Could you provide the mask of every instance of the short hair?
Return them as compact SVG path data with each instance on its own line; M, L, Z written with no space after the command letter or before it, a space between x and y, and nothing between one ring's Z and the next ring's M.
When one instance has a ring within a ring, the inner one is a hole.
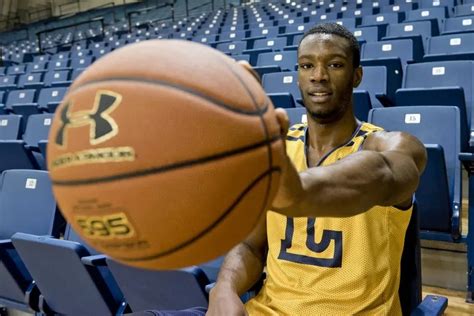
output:
M353 60L353 67L356 68L360 66L360 46L357 40L353 34L349 30L342 26L336 23L323 23L325 24L320 24L313 27L306 32L301 39L298 48L306 37L313 34L330 34L342 37L348 40L350 48L352 52Z

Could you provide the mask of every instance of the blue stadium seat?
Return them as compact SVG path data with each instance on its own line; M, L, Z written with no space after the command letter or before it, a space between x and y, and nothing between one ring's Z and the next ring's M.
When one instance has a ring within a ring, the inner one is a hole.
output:
M362 81L355 91L368 91L371 99L371 103L373 107L382 107L389 104L394 102L394 96L395 92L398 87L393 83L397 81L396 79L388 79L395 74L388 74L387 67L383 66L364 66L363 69L364 74L363 75Z
M0 139L1 141L6 140L16 140L20 137L22 122L21 123L22 118L20 115L16 115L11 114L7 115L0 115Z
M92 51L92 55L93 55L95 59L99 59L101 57L105 55L111 51L111 48L109 47L100 47L96 48L93 48Z
M234 31L236 32L222 33L219 36L219 41L221 42L225 42L239 40L243 40L246 36L246 31Z
M454 12L454 16L457 17L471 16L474 15L474 3L469 4L467 3L463 4L465 5L459 5L455 7Z
M364 45L361 49L361 59L381 59L399 57L401 61L403 67L408 63L419 62L423 57L423 48L421 45L417 47L414 42L410 39L402 39L398 40L389 40L378 42L369 42Z
M11 241L12 235L18 232L28 233L38 235L47 235L58 237L64 228L62 218L56 208L56 203L52 193L50 180L47 171L23 170L9 170L2 173L0 181L0 234L0 281L0 305L31 312L33 310L38 312L37 305L39 295L38 290L31 276L22 262Z
M307 121L307 117L306 108L302 107L297 107L299 108L290 108L286 109L286 111L288 115L290 123L290 127L296 124L306 123Z
M40 112L35 102L36 100L36 89L24 89L22 90L13 90L8 93L7 100L5 104L5 108L11 111L16 114L23 115L24 119L25 118L32 114L36 114Z
M232 55L231 57L238 61L242 60L246 61L250 63L250 55L246 54L240 54L238 55Z
M369 16L374 14L374 9L372 8L354 8L354 9L343 11L341 11L341 14L342 18L361 18L364 16Z
M44 88L40 90L37 104L40 109L46 109L49 113L54 113L57 107L61 102L63 98L67 91L67 88L61 87L55 88Z
M50 60L50 55L37 55L33 57L33 63L46 62Z
M439 35L439 30L436 24L433 24L429 21L418 21L414 22L408 22L396 24L391 24L387 27L387 31L386 36L382 39L384 40L405 39L403 38L412 39L418 46L421 41L425 50L426 51L429 38Z
M38 149L38 142L42 140L47 140L53 117L53 114L47 113L42 114L37 114L29 116L26 126L24 136L23 134L23 139L28 147L34 149Z
M199 267L192 267L179 270L152 270L140 269L124 265L107 257L107 264L124 295L127 302L133 311L140 311L153 309L158 310L177 310L200 306L207 307L208 301L208 296L204 287L210 283L205 273Z
M294 71L297 63L297 51L284 51L286 52L267 53L259 54L257 62L257 67L264 67L262 66L270 67L268 66L274 67L278 67L282 70L289 71Z
M20 257L31 274L40 292L39 305L39 310L48 315L56 314L67 315L121 315L128 310L121 291L105 265L105 259L100 255L92 255L88 248L73 238L71 238L71 230L68 226L63 240L23 233L17 233L12 237L12 241Z
M308 22L317 23L323 23L333 21L338 19L338 13L336 12L333 12L329 13L323 13L318 15L310 16L308 20Z
M49 71L53 71L69 69L69 59L65 59L67 60L62 60L50 61L48 65L48 69Z
M16 89L16 85L17 77L16 75L8 75L4 76L0 76L0 91L7 91Z
M354 29L353 33L359 43L371 42L375 42L380 40L380 35L379 28L376 26L370 26L366 27L359 27L355 29Z
M93 56L86 56L84 57L71 59L70 63L70 67L73 69L80 68L85 68L89 66L93 61Z
M272 50L275 51L283 50L283 48L288 45L287 44L286 38L275 38L269 37L265 39L259 39L254 42L253 49L265 49L267 48Z
M455 34L432 37L428 43L428 48L423 60L426 61L458 60L474 60L474 33L466 33L462 34Z
M243 51L247 49L247 42L245 41L231 41L233 42L221 43L217 44L216 49L220 50L220 51L225 53L234 55L235 54L242 54Z
M272 27L270 28L263 28L251 29L249 38L263 38L261 37L269 38L273 38L278 36L279 34L279 27Z
M70 57L70 53L68 52L61 52L56 54L51 57L50 62L53 63L57 61L61 61L68 60Z
M388 13L373 15L367 16L363 16L362 18L362 22L360 26L369 26L380 25L385 27L390 24L396 24L400 22L401 22L401 17L399 13L398 13L392 12L394 13Z
M457 33L470 32L474 32L474 11L471 16L459 17L446 19L442 33L442 34L446 35L447 34Z
M26 65L14 65L16 66L11 66L7 68L7 75L17 75L24 74L26 71Z
M275 107L291 108L297 106L297 102L301 102L301 96L299 88L297 83L298 79L298 74L295 70L294 72L284 72L264 74L262 79L262 83L263 87L267 94L271 99Z
M198 42L204 44L210 44L216 42L217 36L218 35L200 35L202 36L197 36L192 39L193 41Z
M428 163L424 173L421 178L419 187L416 193L416 197L421 217L422 236L428 237L437 236L447 241L453 241L461 237L460 224L460 216L462 197L462 186L461 163L457 156L461 151L461 120L459 108L452 106L409 106L375 109L370 112L370 122L391 131L402 131L407 132L417 137L426 145L428 152ZM444 126L441 130L438 126Z
M426 20L430 21L434 28L436 24L438 30L443 30L445 20L448 16L447 7L435 7L433 8L429 8L414 10L406 12L406 18L405 22L423 21Z
M472 122L474 116L472 113L473 109L474 93L474 62L470 61L443 61L441 62L435 62L412 64L408 65L405 70L402 88L396 92L395 101L397 105L454 105L459 107L462 120L467 122L468 131L464 133L469 136L474 126ZM470 146L474 146L474 136L469 141ZM461 144L464 148L469 144ZM464 120L463 116L467 117Z
M88 56L90 56L92 54L91 50L81 49L83 50L80 50L72 51L70 57L72 59L78 58L82 58Z
M45 72L44 81L44 86L47 87L68 87L71 83L71 81L69 77L71 71L67 70L53 70L46 73Z
M26 71L26 73L39 72L43 72L47 71L47 67L48 63L43 61L44 62L35 62L27 64Z
M380 6L380 13L394 13L392 12L398 13L405 12L410 10L414 10L418 8L418 4L414 1L409 2L401 1L396 1L391 5L384 5Z
M25 131L23 135L23 139L17 140L6 140L0 141L0 151L3 153L0 156L0 171L12 169L46 169L45 160L39 149L39 141L47 139L50 124L51 123L52 114L40 114L36 115L31 115L26 124Z
M17 87L19 88L30 89L36 89L41 88L44 86L43 77L43 73L38 72L36 73L27 73L19 76Z

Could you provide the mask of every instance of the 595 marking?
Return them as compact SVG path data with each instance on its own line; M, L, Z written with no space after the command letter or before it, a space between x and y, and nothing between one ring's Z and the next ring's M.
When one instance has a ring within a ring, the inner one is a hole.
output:
M93 239L127 238L132 237L135 233L133 227L126 217L125 213L117 213L104 216L75 216L75 221L81 228L82 234L86 237Z

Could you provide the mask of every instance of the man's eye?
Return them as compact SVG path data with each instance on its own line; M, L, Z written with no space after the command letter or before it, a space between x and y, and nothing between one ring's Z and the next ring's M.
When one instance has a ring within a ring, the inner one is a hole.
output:
M330 67L336 68L340 68L344 66L343 64L339 63L332 63L331 62Z
M309 69L313 66L310 64L300 64L300 66L299 67L303 69Z

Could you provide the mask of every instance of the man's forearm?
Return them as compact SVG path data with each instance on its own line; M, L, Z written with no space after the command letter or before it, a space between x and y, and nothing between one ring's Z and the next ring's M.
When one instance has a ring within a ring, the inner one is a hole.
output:
M247 244L243 242L232 249L226 257L221 267L216 284L216 288L223 290L230 290L236 293L240 296L255 284L259 279L263 271L265 258L263 253L259 253L254 250Z
M313 217L321 216L342 217L356 215L375 205L391 205L409 197L416 187L419 174L415 164L402 156L398 157L388 157L378 152L370 151L360 151L341 160L329 166L310 168L300 174L304 193L300 200L286 210L281 211L289 216L298 217L302 216Z

